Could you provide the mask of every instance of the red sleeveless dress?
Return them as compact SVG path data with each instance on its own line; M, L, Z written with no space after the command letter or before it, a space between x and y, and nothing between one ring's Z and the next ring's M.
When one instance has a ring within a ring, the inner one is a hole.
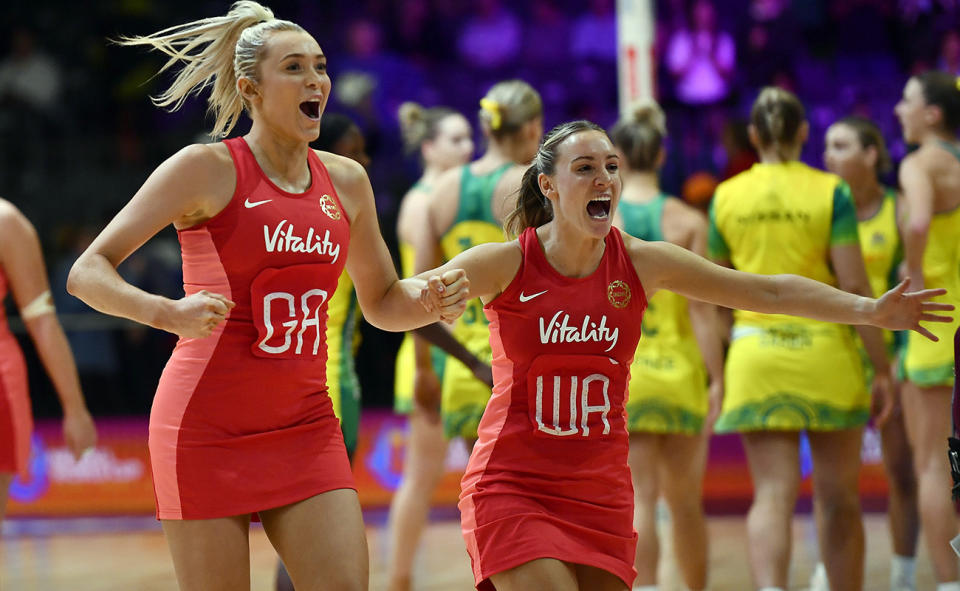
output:
M0 268L0 473L16 473L26 477L30 450L30 438L33 426L25 360L16 339L9 329L3 305L7 292L7 280L2 268Z
M327 305L346 260L350 225L325 167L312 150L307 153L312 182L308 191L297 195L279 189L264 175L243 137L224 141L233 159L237 175L236 191L224 210L208 221L178 233L183 259L184 290L188 295L202 290L223 294L237 305L209 338L180 338L161 377L150 417L149 444L159 519L203 519L250 513L289 504L332 489L355 488L338 422L327 393L325 332Z
M460 504L462 527L478 590L493 590L489 577L540 557L599 567L632 584L636 535L633 529L633 492L627 460L628 436L624 406L631 362L639 339L646 296L616 227L605 238L605 250L598 268L586 278L561 276L548 262L534 228L525 230L519 240L524 259L516 276L504 292L484 308L490 322L494 391L480 424L478 440L463 478Z

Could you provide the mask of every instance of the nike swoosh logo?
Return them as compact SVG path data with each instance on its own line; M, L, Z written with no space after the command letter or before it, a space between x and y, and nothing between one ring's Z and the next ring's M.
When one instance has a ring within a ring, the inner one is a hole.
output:
M269 199L261 201L251 202L248 197L243 204L247 208L253 208L266 203L267 203L273 200Z
M527 302L547 292L549 290L544 290L535 294L525 295L521 290L521 294L519 296L519 302L523 303Z

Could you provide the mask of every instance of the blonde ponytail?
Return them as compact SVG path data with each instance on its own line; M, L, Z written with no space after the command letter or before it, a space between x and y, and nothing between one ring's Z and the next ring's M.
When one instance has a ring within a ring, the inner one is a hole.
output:
M269 33L281 31L305 31L302 27L292 22L275 18L271 10L251 0L242 0L233 4L227 15L207 18L175 26L144 36L121 36L117 42L126 46L145 46L171 57L159 71L164 72L180 62L184 62L174 81L164 92L151 98L155 105L177 111L187 98L212 85L208 101L208 111L215 115L214 129L209 133L213 137L225 137L232 129L246 106L237 90L237 81L241 76L257 81L257 66L262 56L262 49Z
M624 153L627 163L632 170L647 172L657 170L660 154L666 134L666 118L662 109L653 99L647 99L639 102L632 107L632 116L618 122L612 129L610 133L611 141Z

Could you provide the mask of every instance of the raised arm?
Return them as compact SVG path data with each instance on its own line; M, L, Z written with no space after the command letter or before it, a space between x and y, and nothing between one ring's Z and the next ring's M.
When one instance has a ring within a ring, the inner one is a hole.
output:
M667 289L690 298L722 306L771 314L787 314L831 322L857 325L867 324L892 330L915 330L928 338L937 339L919 323L923 321L950 321L951 318L934 313L952 310L954 306L927 301L943 294L945 290L929 290L907 293L907 280L877 299L852 294L814 280L795 275L761 275L736 271L710 262L676 245L630 240L631 256L640 278L649 294L658 289Z
M185 337L207 337L224 318L233 304L222 295L204 291L176 300L145 292L125 281L116 271L117 266L133 252L167 225L173 223L182 228L205 221L223 209L232 197L235 183L235 172L226 147L221 145L190 145L167 160L154 171L131 200L113 219L74 264L67 281L68 291L95 309L105 313L126 318Z
M39 241L35 230L28 220L9 203L0 200L0 266L8 277L18 309L58 395L63 413L63 429L65 442L75 458L79 459L84 451L96 445L97 433L82 393L73 356L65 335L55 313Z

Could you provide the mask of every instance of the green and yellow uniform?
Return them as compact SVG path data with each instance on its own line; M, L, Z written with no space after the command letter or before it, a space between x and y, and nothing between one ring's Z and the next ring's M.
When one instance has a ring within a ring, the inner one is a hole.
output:
M487 174L477 176L472 173L469 165L463 166L458 209L454 222L441 238L440 244L443 257L447 260L476 245L491 242L502 242L505 238L502 228L492 214L491 203L496 184L512 165L508 163ZM442 383L442 399L441 410L445 435L450 438L458 436L475 440L479 422L491 394L491 389L473 375L472 371L456 359L447 357ZM492 355L489 339L489 327L479 299L475 298L469 301L464 312L454 324L453 335L465 348L482 361L490 363Z
M938 297L935 301L952 304L960 310L960 205L952 210L934 214L929 228L927 243L923 258L923 272L926 289L946 288L948 292L945 296ZM904 356L904 369L906 379L921 387L952 386L954 382L953 351L952 347L953 337L958 325L957 314L953 313L954 319L951 323L931 322L924 326L940 340L934 343L914 331L909 331ZM954 145L942 141L942 146L960 159L960 153Z
M413 406L413 386L415 367L415 354L413 338L410 333L406 333L398 351L395 370L394 403L394 411L399 414L409 414ZM401 241L399 245L399 250L402 275L408 277L413 275L415 254L413 246ZM442 380L445 361L445 353L437 347L431 347L430 351L433 368L439 379Z
M903 257L902 244L897 226L896 193L892 188L884 188L884 194L879 210L868 219L858 221L858 230L861 248L869 281L874 297L879 297L898 283L897 276L898 269ZM896 351L896 337L894 332L883 330L884 341L892 358ZM868 368L868 373L872 372L872 364Z
M669 291L660 290L650 299L642 321L642 334L630 372L629 397L626 405L629 431L678 434L695 434L700 432L708 409L707 384L707 372L691 326L687 299ZM661 193L651 202L640 204L621 201L618 207L623 220L623 228L627 233L647 241L663 241L662 222L664 207L669 198Z
M332 402L334 412L340 420L344 439L348 454L352 455L357 443L360 408L360 389L355 367L355 343L356 327L359 321L358 304L353 283L345 270L339 277L336 291L329 301L326 333L327 353L326 375L329 396Z
M857 339L852 327L784 315L737 311L725 367L726 395L716 428L719 432L765 430L837 430L860 426L868 420L869 401ZM718 186L710 211L709 255L714 259L730 261L735 269L762 274L793 273L836 286L837 282L829 261L831 247L858 243L856 215L849 187L838 177L795 162L757 165Z

